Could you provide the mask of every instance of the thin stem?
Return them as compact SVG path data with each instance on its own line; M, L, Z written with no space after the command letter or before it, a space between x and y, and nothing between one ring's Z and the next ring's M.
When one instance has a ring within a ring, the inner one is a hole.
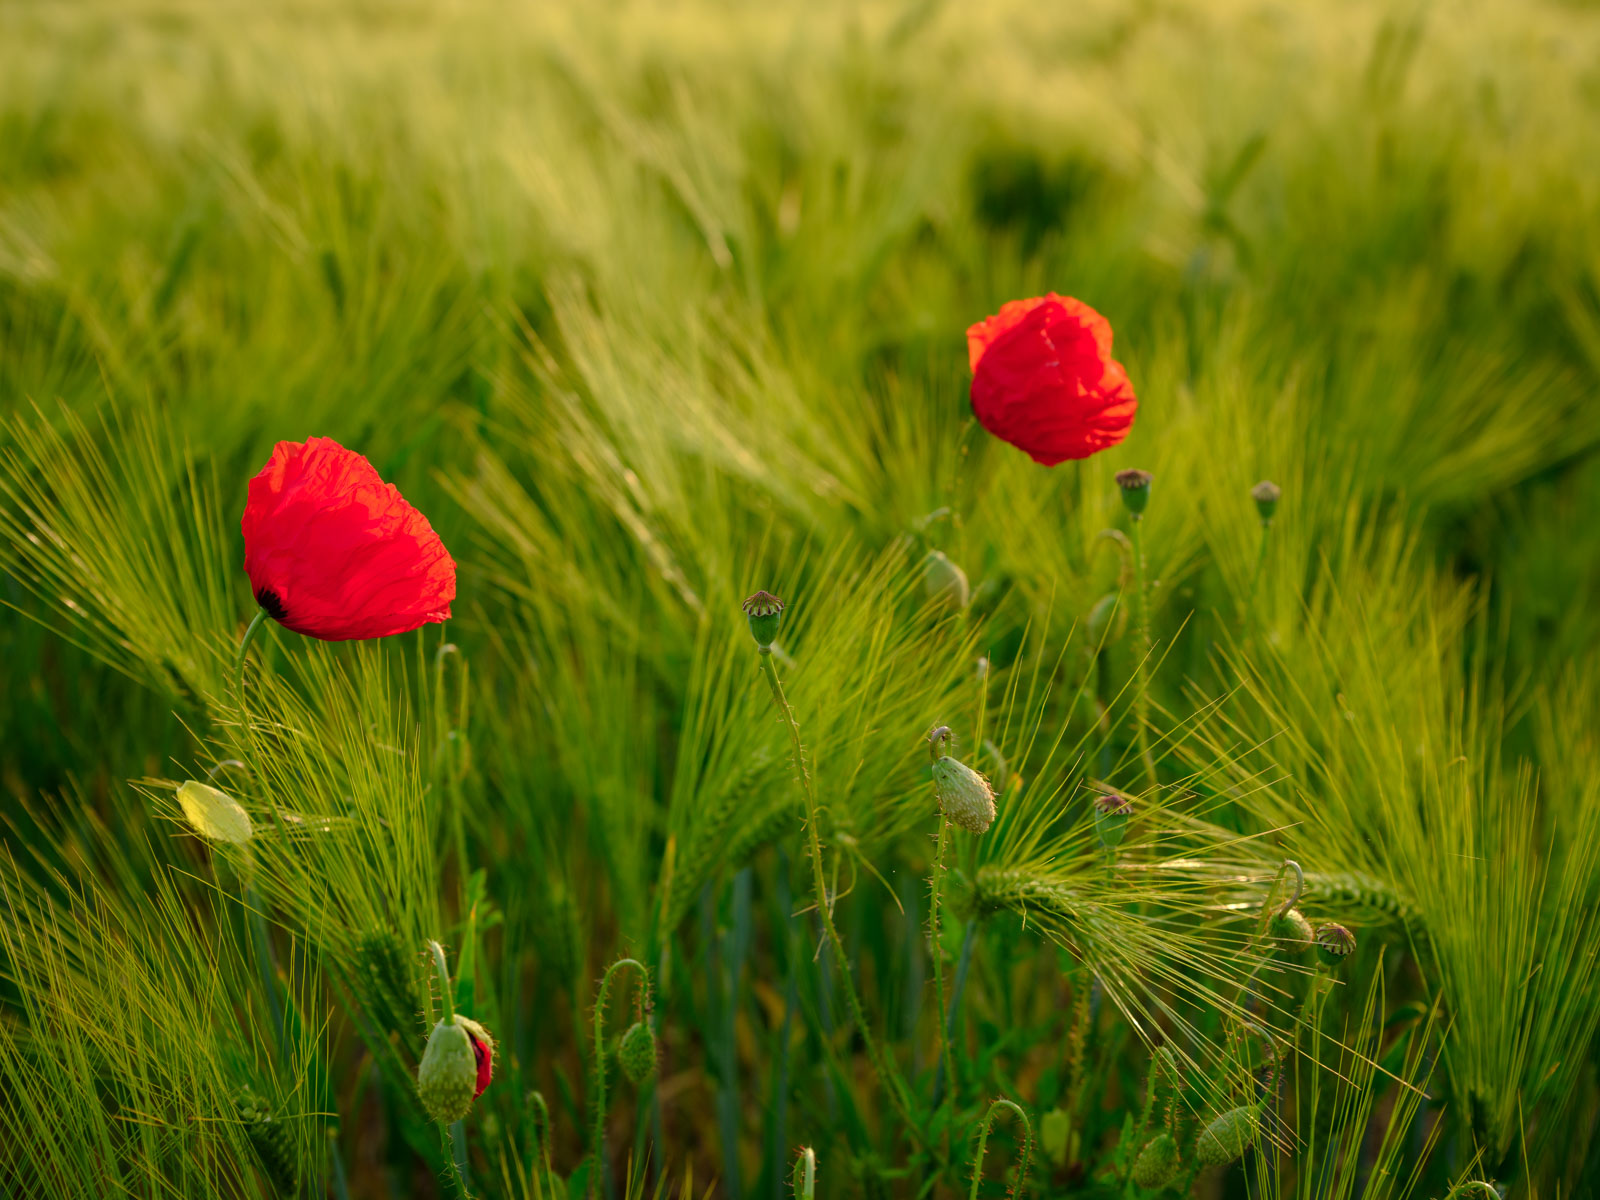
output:
M981 1123L979 1141L973 1169L969 1200L977 1200L979 1184L982 1177L982 1167L986 1154L987 1142L995 1116L1001 1108L1009 1109L1021 1123L1023 1130L1023 1144L1016 1187L1011 1192L1012 1196L1020 1198L1025 1189L1031 1154L1032 1144L1031 1124L1025 1112L1015 1102L1001 1097L991 1104Z
M814 1200L815 1190L816 1158L814 1150L810 1147L802 1147L796 1164L795 1179L795 1195L798 1200Z
M819 810L810 777L805 767L803 746L797 721L782 689L769 647L762 647L758 655L760 666L789 732L794 762L806 810L806 826L818 912L838 964L841 979L853 1018L875 1071L906 1128L915 1134L916 1129L900 1086L871 1031L853 981L846 949L833 919L828 897L819 832Z
M469 1191L465 1127L463 1121L459 1120L450 1125L449 1129L453 1168L463 1193L467 1195Z
M243 674L247 651L268 616L264 609L259 609L248 626L242 638L236 655L235 672L235 691L242 708L243 696Z
M931 946L936 981L938 1038L938 1047L945 1079L953 1079L953 1053L945 1022L946 1005L943 966L943 952L939 930L939 905L945 868L949 823L941 813L939 817L939 832L931 886L930 921ZM947 1121L943 1137L944 1157L949 1160L949 1125Z
M443 1021L448 1024L454 1024L454 1015L452 989L444 948L438 941L430 940L428 944L432 952L440 985L444 1013Z
M1134 513L1131 523L1139 614L1140 641L1135 701L1136 711L1136 735L1139 754L1151 788L1160 786L1149 740L1149 669L1153 648L1150 626L1147 568L1142 536L1142 518Z
M440 1124L439 1131L441 1146L446 1160L449 1164L449 1178L454 1185L457 1195L464 1200L470 1200L470 1196L460 1163L448 1129Z
M949 1011L945 1019L945 1041L953 1050L954 1033L960 1010L979 927L979 919L975 917L966 925L951 992ZM936 1105L942 1096L946 1078L942 1063L935 1080L934 1099ZM954 1095L956 1083L953 1074L949 1076L950 1093Z
M597 1195L605 1170L604 1145L604 1128L606 1109L606 1069L604 1049L604 1014L613 974L622 967L630 967L638 971L642 977L643 1007L648 1012L650 979L648 969L632 957L616 960L604 973L597 993L593 1019L594 1035L594 1107L592 1141L592 1168L589 1180L588 1195Z
M1246 636L1253 634L1256 622L1255 617L1255 601L1266 555L1271 521L1263 520L1261 524L1261 534L1246 603Z

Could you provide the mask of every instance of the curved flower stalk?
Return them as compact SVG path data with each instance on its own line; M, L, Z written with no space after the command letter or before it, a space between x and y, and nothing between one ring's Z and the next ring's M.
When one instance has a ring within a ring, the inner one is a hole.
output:
M1025 1191L1032 1150L1032 1136L1031 1122L1022 1108L1013 1101L1002 1097L994 1101L989 1107L981 1121L979 1139L973 1166L969 1200L977 1200L989 1135L995 1118L1000 1111L1007 1110L1013 1114L1022 1127L1023 1143L1018 1165L1017 1180L1009 1195L1019 1199Z

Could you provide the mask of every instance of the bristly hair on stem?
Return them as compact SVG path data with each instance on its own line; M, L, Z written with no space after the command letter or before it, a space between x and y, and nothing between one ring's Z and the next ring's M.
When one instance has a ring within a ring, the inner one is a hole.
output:
M979 1138L973 1165L969 1200L977 1200L989 1136L996 1115L1003 1110L1011 1112L1022 1127L1022 1146L1018 1162L1016 1181L1008 1190L1008 1195L1019 1200L1025 1191L1032 1150L1032 1134L1031 1123L1025 1111L1013 1101L1002 1097L992 1102L980 1123Z

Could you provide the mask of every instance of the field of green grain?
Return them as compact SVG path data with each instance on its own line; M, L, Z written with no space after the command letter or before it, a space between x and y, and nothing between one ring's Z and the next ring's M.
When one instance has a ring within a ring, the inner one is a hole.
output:
M0 1194L19 1197L541 1197L1055 1197L1468 1200L1600 1196L1600 8L1572 0L1202 0L492 3L487 0L4 0L0 12ZM460 567L452 620L382 640L323 643L268 623L236 667L255 602L242 567L245 487L278 443L319 435L361 452L429 518ZM1045 469L974 423L965 331L1009 299L1075 295L1107 317L1141 406L1125 443ZM452 1011L493 1035L493 1081L460 1120L435 1120L417 1065ZM999 814L983 834L945 824L931 759L944 754L988 777ZM1291 904L1315 927L1346 926L1357 949L1336 964L1279 935ZM740 603L762 588L786 603L771 656L760 655ZM1135 526L1113 476L1151 471L1149 506ZM1095 807L1108 791L1132 805L1118 842ZM1269 526L1250 497L1263 478L1283 491Z

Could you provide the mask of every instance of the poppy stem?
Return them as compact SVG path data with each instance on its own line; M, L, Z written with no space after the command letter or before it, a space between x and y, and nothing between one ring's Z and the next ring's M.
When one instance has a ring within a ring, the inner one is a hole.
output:
M594 1048L593 1131L592 1168L589 1179L588 1194L597 1197L604 1189L605 1164L604 1139L606 1108L606 1063L604 1047L604 1015L613 974L623 967L631 967L641 974L641 1009L647 1013L650 1008L650 977L648 968L634 958L622 958L611 964L604 974L597 991L593 1020Z
M900 1085L872 1032L854 984L848 954L833 918L826 882L819 831L819 810L811 778L806 769L799 726L781 686L769 647L761 647L758 656L760 665L789 733L795 769L806 810L805 824L818 914L835 957L851 1013L876 1074L904 1124L915 1135L918 1127L912 1118Z
M939 815L939 831L931 885L930 919L931 950L934 962L938 1011L938 1047L946 1081L954 1079L953 1052L945 1026L946 1000L943 965L943 950L940 939L939 922L939 905L945 871L949 823L941 811ZM949 1158L949 1127L947 1123L944 1135L944 1155ZM953 1097L953 1086L947 1093Z
M438 941L430 940L428 945L433 955L440 984L444 1015L443 1020L450 1025L454 1023L452 988L444 949Z
M1136 574L1136 584L1139 604L1140 652L1137 671L1136 710L1136 737L1140 757L1151 787L1160 787L1149 739L1149 661L1154 651L1150 629L1149 599L1146 560L1142 536L1142 517L1134 513L1131 524Z
M987 1146L994 1119L1000 1109L1010 1109L1022 1126L1023 1141L1016 1184L1010 1195L1021 1198L1025 1190L1032 1148L1032 1137L1031 1124L1024 1110L1014 1102L1005 1098L999 1098L991 1104L980 1125L980 1133L971 1181L970 1200L977 1200Z
M243 674L247 651L268 616L264 609L259 608L242 637L237 653L235 667L235 679L236 693L242 704L243 692Z
M1264 518L1261 522L1261 535L1259 543L1246 604L1246 637L1253 636L1257 624L1255 602L1267 552L1271 521Z

